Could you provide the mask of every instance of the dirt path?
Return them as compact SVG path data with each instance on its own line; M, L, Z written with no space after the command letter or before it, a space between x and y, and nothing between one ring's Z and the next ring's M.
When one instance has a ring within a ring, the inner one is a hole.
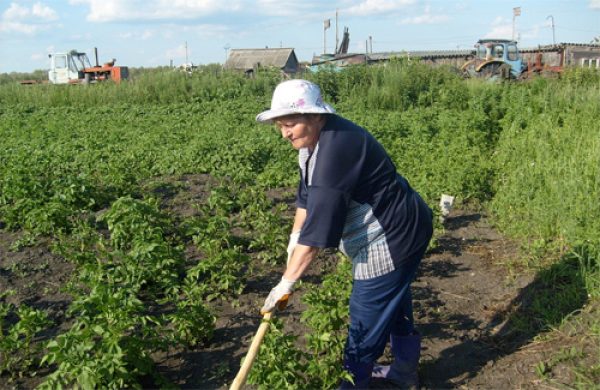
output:
M506 266L501 264L513 259L517 254L517 248L493 230L480 214L457 212L446 221L446 233L439 239L439 246L424 262L419 276L414 285L415 307L415 319L423 336L423 347L420 372L422 385L428 389L451 388L471 388L504 389L522 387L533 380L529 372L504 373L503 377L494 376L498 360L509 355L518 347L513 340L504 342L505 325L519 292L532 282L534 276L525 274L509 275ZM504 364L511 364L508 358Z

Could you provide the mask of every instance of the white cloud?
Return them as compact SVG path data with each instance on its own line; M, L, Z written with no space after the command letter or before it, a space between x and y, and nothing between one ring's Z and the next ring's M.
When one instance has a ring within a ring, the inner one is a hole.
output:
M153 33L152 37L156 37L171 40L175 39L180 42L187 41L191 42L195 39L218 39L223 38L232 33L232 31L228 26L212 24L189 25L183 24L164 24L161 29ZM143 39L145 35L144 33L136 35L138 33L132 33L130 37L138 37L139 39ZM151 34L149 31L147 35Z
M141 33L140 38L142 40L147 40L151 38L155 35L153 31L147 30L145 30L145 31Z
M185 44L181 44L175 48L170 49L166 51L165 56L166 59L178 59L185 60L186 56L186 46ZM187 52L188 60L191 55L191 49L187 47Z
M30 10L15 3L11 3L8 9L5 10L2 15L2 19L8 21L21 20L26 18L30 14Z
M512 39L512 22L502 17L497 17L492 23L491 30L483 36L486 38L511 39Z
M406 6L414 4L417 0L365 0L357 5L352 6L345 10L345 13L356 15L364 15L377 14L395 11L406 7Z
M154 31L148 30L143 30L145 31L137 32L127 32L121 33L120 32L119 37L123 39L127 39L142 40L142 41L147 40L155 36L156 35Z
M417 25L422 24L436 24L444 22L450 19L445 15L439 15L423 14L423 15L402 19L399 24L413 24Z
M48 57L47 56L43 54L39 53L35 53L30 56L31 61L32 60L35 61L39 61L44 59Z
M540 38L542 31L548 31L548 27L550 27L550 21L545 21L541 23L530 26L523 26L519 24L517 18L517 23L515 24L514 39L522 42L526 40L534 41ZM511 20L501 17L497 17L492 23L490 31L486 34L485 34L483 38L494 39L496 38L501 39L513 39L513 25Z
M301 17L305 17L309 14L313 14L315 9L318 9L323 3L311 1L283 0L258 0L255 7L263 14L271 16L291 16L293 15Z
M32 15L41 19L41 20L48 21L52 21L58 19L57 13L51 8L38 2L34 4L31 11Z
M600 0L589 0L589 7L592 9L599 9L600 11Z
M12 2L9 7L2 14L0 18L0 32L13 33L32 35L38 32L49 28L52 21L58 19L57 13L50 7L39 2L37 2L29 8Z
M88 21L99 22L145 20L147 21L158 20L174 20L193 19L206 16L221 11L235 11L241 8L241 0L230 0L226 2L219 0L68 0L73 5L81 4L89 6L89 12L86 17Z
M209 25L186 26L182 26L182 31L187 34L195 34L204 38L209 37L222 37L226 34L230 32L230 30L227 26L223 25L212 25L214 24Z
M460 1L454 5L454 8L457 10L462 11L467 9L468 8L468 4L467 3L463 1Z
M18 22L0 21L0 32L11 33L17 33L29 35L32 35L39 30L38 26L26 24Z
M405 18L400 21L399 24L413 24L417 25L422 24L436 24L444 22L450 19L447 15L434 15L432 14L429 6L427 6L423 14L417 16Z
M3 12L2 17L3 20L13 22L26 20L31 21L52 21L58 19L57 13L50 7L39 2L35 3L31 8L24 7L16 3L11 3L8 9Z

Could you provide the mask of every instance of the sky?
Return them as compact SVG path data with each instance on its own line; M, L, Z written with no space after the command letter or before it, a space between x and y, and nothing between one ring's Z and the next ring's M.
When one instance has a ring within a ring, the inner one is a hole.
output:
M521 47L533 47L557 42L588 43L600 35L600 0L303 0L0 0L0 73L28 72L49 67L48 54L75 49L86 52L93 63L95 47L101 64L115 57L117 65L136 67L151 67L192 63L196 65L224 62L230 49L293 47L299 61L310 61L314 55L335 51L336 36L341 40L344 27L348 28L350 39L349 52L364 53L368 43L373 52L470 49L480 38L517 38ZM330 20L330 28L324 30L325 20ZM520 15L514 16L516 7L520 7Z

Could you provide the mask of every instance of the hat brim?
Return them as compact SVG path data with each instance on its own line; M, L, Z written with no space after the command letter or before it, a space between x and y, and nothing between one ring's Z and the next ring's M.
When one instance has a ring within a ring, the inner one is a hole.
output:
M280 109L275 109L267 110L261 113L256 116L256 121L263 123L272 123L274 119L285 116L289 115L300 114L335 114L335 109L329 105L325 103L323 107L292 108Z

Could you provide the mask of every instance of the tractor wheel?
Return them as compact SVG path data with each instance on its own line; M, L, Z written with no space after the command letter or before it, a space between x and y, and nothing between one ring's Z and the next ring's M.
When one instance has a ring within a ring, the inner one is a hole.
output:
M489 63L481 68L478 73L480 77L485 78L490 78L496 75L500 65L499 63Z
M500 76L505 80L509 80L511 77L511 66L505 63L500 66L498 70Z
M506 80L510 78L510 65L506 64L503 64L496 62L485 65L485 66L479 70L479 77L490 79L497 79Z
M464 78L469 78L478 77L478 73L476 70L476 66L475 61L471 60L462 65L461 67L461 71Z

